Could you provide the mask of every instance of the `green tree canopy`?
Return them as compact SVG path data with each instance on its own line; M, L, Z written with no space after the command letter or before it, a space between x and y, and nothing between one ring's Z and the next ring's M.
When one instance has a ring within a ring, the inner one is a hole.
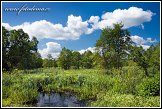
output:
M64 46L64 48L62 48L62 50L58 59L59 66L64 69L66 70L71 68L69 67L72 65L71 61L72 63L71 59L72 61L72 51L68 49L67 50Z
M79 52L73 51L72 54L72 65L74 68L75 69L79 69L80 66L81 56Z
M53 58L51 54L48 54L46 59L43 59L43 67L57 67L57 64L56 59Z
M89 50L87 51L85 51L82 55L81 64L83 68L88 68L88 69L93 67L93 53Z
M100 49L102 57L103 57L104 61L106 66L104 67L109 68L115 67L116 68L122 67L122 59L123 61L126 57L127 58L129 50L130 47L133 42L131 40L130 35L128 31L129 30L125 30L121 28L124 26L120 23L121 24L114 24L113 28L108 27L103 29L99 39L98 41L97 39L96 46L99 50Z
M9 31L2 27L3 28L2 33L3 31L3 38L2 36L3 42L2 40L3 50L3 68L6 69L7 69L7 67L11 68L26 69L37 68L42 66L41 63L42 63L40 54L37 51L37 47L38 41L36 37L33 37L31 41L29 38L29 35L22 30L23 29L13 30ZM35 65L36 64L38 65Z

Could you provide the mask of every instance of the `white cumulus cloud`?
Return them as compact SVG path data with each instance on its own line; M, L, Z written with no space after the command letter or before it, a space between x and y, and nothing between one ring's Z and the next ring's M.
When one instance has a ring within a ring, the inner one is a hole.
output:
M95 30L97 27L95 26L98 26L98 28L102 29L108 26L112 28L114 23L118 23L122 22L124 25L123 29L124 28L129 28L134 26L138 26L141 25L144 30L144 26L143 24L144 22L148 22L151 21L152 17L155 14L153 13L149 10L145 11L141 8L133 7L128 8L130 9L117 9L112 12L108 12L104 13L101 17L102 19L94 24ZM90 18L90 22L92 19L93 18ZM97 21L96 19L95 21ZM97 20L97 17L96 18Z
M53 58L57 58L59 55L62 49L60 44L59 44L55 42L50 42L46 43L47 48L41 49L38 50L42 57L43 58L47 58L47 55L50 54L51 54Z
M149 38L145 39L142 37L135 35L133 36L131 36L132 41L138 46L142 46L144 50L145 48L145 50L147 49L151 46L148 45L151 44L158 42L157 41L156 39L152 40L152 38Z
M141 45L146 43L146 40L142 39L144 38L136 35L133 36L131 36L132 41L137 44Z
M99 22L98 24L100 17L98 16L91 16L89 20L88 19L89 24L90 22L93 29L99 29L99 25L98 27Z
M59 40L75 40L79 39L82 34L89 34L93 32L93 30L89 28L88 29L88 24L89 25L87 21L82 21L82 20L81 16L75 16L71 15L67 17L69 18L68 19L67 24L64 28L62 24L54 24L48 21L44 20L37 21L30 23L31 22L26 22L20 25L15 26L11 26L7 23L2 23L2 25L6 27L6 28L10 30L13 29L23 29L24 31L24 32L28 33L30 37L34 36L38 38L39 40L45 38Z
M95 47L89 47L86 49L84 49L77 51L81 54L85 53L84 52L89 50L90 51L93 53L95 52Z

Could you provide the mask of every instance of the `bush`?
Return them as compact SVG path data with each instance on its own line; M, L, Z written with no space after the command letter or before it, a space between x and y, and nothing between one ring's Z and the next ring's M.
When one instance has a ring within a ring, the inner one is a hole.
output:
M136 85L138 85L141 81L144 76L144 71L139 68L141 67L137 66L126 66L121 69L122 70L117 69L113 69L113 72L112 70L115 79L114 84L113 91L116 92L123 94L135 94L136 92L136 88L135 90Z
M148 68L147 67L147 71L149 75L149 77L153 76L157 74L157 72L159 72L157 68L155 67L157 66L152 66Z
M28 103L26 102L31 102L35 100L38 94L37 90L33 89L24 89L22 90L14 90L12 94L10 95L10 99L11 98L13 103L24 104Z
M147 97L137 96L130 94L120 94L108 91L109 92L103 93L99 93L97 96L97 100L95 101L90 102L89 105L89 106L96 107L96 106L99 107L159 107L160 105L160 97L158 96L154 97L150 96Z
M155 74L155 77L148 78L148 77L143 79L143 81L136 87L136 91L137 90L139 95L146 96L159 96L160 94L160 78L158 73L156 76Z

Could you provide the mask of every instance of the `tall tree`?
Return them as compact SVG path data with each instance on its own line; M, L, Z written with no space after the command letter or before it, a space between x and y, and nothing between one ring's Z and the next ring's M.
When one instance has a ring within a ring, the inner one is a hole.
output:
M74 68L75 69L79 69L80 66L81 56L79 52L74 51L73 53L72 51L72 65Z
M70 69L70 68L72 64L72 51L68 49L66 49L65 46L62 50L58 59L59 66L64 69L66 69L64 70Z
M30 43L29 37L27 33L23 33L25 32L21 29L17 30L11 30L11 34L9 39L10 41L10 49L9 54L11 63L13 68L17 68L16 67L20 69L28 69L28 60L31 59L27 56L30 56L30 46L29 41Z
M145 51L144 55L147 59L148 65L148 67L154 67L152 68L156 69L160 71L160 43L159 43L155 45L152 45Z
M100 52L96 52L94 53L93 54L93 67L95 67L101 69L105 68L105 66L106 66L102 57L99 53Z
M33 36L32 40L30 40L28 34L23 31L22 29L14 30L9 31L7 30L3 27L3 35L2 39L3 51L3 68L6 69L7 69L7 67L13 68L24 69L28 69L41 67L42 62L40 54L37 51L37 47L38 41L35 36L34 38Z
M93 67L93 53L89 50L87 51L85 51L82 55L81 64L83 68L88 68L88 69Z
M31 53L29 64L30 63L29 69L30 67L30 69L35 68L42 68L43 66L43 61L39 52L33 52L35 53Z
M142 46L139 47L135 46L133 48L132 46L131 52L130 59L134 61L135 62L145 70L145 75L148 75L147 70L149 63L148 59L145 55L145 51L146 52L142 47Z
M39 42L36 37L32 37L32 40L30 42L30 46L31 48L30 49L35 52L37 52L38 48L37 46Z
M121 28L124 26L120 23L121 24L115 24L114 23L113 28L108 27L103 29L101 34L99 40L97 40L96 45L97 48L101 50L101 54L104 60L106 67L106 68L110 68L114 67L117 68L122 67L122 60L126 59L129 51L129 48L133 42L131 40L130 35L128 31L129 30L125 30Z
M145 73L146 76L150 76L148 75L153 74L159 71L160 71L160 44L156 44L158 45L152 45L146 50L143 49L141 45L140 47L134 46L131 52L131 56L129 58L135 62L144 69Z
M151 45L145 52L143 57L145 57L146 62L144 63L148 63L144 66L145 65L142 66L145 70L147 76L153 75L158 72L160 71L160 44L156 44L158 45Z

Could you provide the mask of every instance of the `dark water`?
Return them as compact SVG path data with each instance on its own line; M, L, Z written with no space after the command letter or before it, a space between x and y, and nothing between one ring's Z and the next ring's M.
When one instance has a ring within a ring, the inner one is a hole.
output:
M49 95L50 94L40 93L39 94L37 100L38 101L36 105L38 106L36 107L84 107L86 106L86 102L84 101L78 101L76 97L77 96L75 96L71 94L54 93L53 93Z

